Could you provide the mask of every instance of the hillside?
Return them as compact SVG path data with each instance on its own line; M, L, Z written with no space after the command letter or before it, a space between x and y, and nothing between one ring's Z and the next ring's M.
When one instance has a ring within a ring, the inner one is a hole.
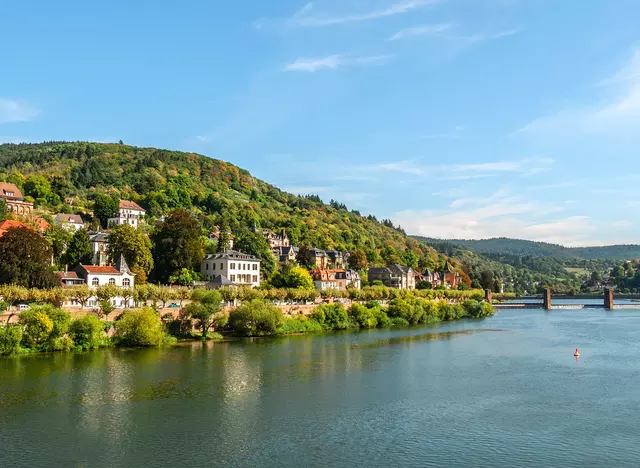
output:
M135 201L147 210L151 222L177 208L187 208L202 222L204 235L220 225L228 226L235 236L255 227L275 231L285 229L294 245L343 250L362 250L370 265L401 263L423 268L436 268L446 263L448 259L397 229L387 220L380 222L373 216L362 216L356 211L350 211L342 204L332 201L327 205L316 196L303 197L292 195L254 177L247 171L225 162L197 154L151 148L140 148L128 145L81 142L48 142L39 144L0 144L0 180L17 184L30 201L34 201L38 211L45 216L57 213L78 213L89 219L95 197L99 194L107 194L117 198ZM458 262L449 262L456 269L462 270Z
M507 238L497 238L477 240L451 239L446 241L415 236L415 238L429 244L445 242L463 247L473 252L492 255L509 255L521 257L551 257L560 261L604 259L619 260L628 260L640 258L640 245L619 245L588 247L566 247L555 244Z

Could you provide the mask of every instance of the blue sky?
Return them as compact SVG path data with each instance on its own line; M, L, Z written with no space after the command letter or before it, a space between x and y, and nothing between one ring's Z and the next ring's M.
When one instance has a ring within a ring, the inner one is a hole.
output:
M270 183L295 193L315 193L401 224L408 232L437 237L479 238L505 236L579 245L640 241L640 150L640 2L633 0L339 0L297 1L113 0L109 2L22 0L4 0L1 5L0 141L99 140L193 151L235 163Z

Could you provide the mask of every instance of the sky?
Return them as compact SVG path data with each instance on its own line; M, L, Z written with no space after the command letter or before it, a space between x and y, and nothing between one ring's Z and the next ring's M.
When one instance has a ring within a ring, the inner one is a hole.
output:
M326 201L335 199L362 213L393 220L411 234L443 238L483 238L503 236L574 245L640 243L640 28L640 0L320 0L316 1L210 0L150 0L94 2L75 0L0 0L0 142L58 140L123 141L128 144L197 152L236 164L269 183L296 194L317 194Z

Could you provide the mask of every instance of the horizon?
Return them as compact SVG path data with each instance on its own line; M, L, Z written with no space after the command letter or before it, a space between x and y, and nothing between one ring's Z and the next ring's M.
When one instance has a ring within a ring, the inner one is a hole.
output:
M214 5L198 0L180 8L161 0L150 9L119 0L99 9L74 0L55 5L39 0L0 7L6 20L0 40L21 45L9 51L5 63L11 71L0 78L0 143L70 140L112 142L193 152L233 163L286 192L337 200L356 210L392 220L409 234L445 240L507 238L569 246L637 245L639 223L632 214L640 204L631 187L640 180L634 149L640 141L635 126L640 118L640 43L634 19L640 14L640 4L597 1L578 6L551 1L491 0L479 4L470 0L327 0L310 3L284 0L276 5L250 1L245 5Z

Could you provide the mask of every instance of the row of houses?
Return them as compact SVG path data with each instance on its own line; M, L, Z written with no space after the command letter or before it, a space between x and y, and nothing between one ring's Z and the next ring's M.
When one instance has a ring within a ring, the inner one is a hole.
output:
M453 289L457 289L460 283L461 279L460 275L456 272L432 272L428 270L422 273L417 272L410 267L395 264L387 267L379 268L370 268L368 271L368 281L372 283L379 280L383 285L393 288L411 290L416 288L417 284L421 282L430 283L433 288L442 287Z

